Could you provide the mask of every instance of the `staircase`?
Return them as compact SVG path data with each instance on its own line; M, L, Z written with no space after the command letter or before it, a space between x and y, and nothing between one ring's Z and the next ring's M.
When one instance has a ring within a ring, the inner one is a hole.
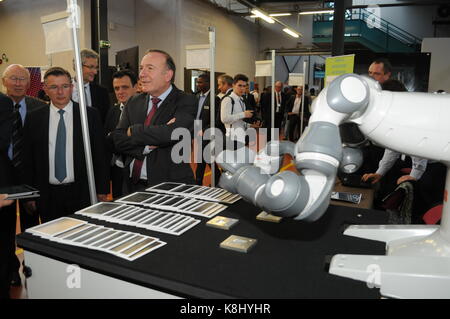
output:
M345 33L344 38L346 51L364 50L368 50L379 53L386 52L420 52L421 44L421 40L413 35L377 16L365 9L353 9L352 11L348 10L346 14L345 23ZM333 15L328 14L314 15L313 28L313 43L323 49L328 49L331 47L333 28Z

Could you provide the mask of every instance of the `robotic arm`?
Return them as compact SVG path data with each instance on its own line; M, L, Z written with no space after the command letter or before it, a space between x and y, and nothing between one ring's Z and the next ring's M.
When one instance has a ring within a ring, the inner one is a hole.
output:
M314 112L310 119L309 126L296 144L289 142L270 142L260 153L245 157L240 156L238 161L230 160L232 152L228 151L226 159L223 153L218 155L218 163L225 171L218 185L232 192L238 193L253 204L273 214L298 220L314 221L320 218L327 209L338 168L349 174L357 170L362 162L362 154L355 149L343 148L339 132L339 124L346 122L355 122L367 137L378 144L400 152L429 159L431 153L437 161L450 161L450 127L445 120L450 118L450 109L447 104L447 96L422 93L396 92L382 91L380 85L370 78L353 74L348 74L338 77L314 100ZM278 172L284 153L292 154L299 175L290 171Z
M328 207L337 172L339 168L347 173L351 173L357 170L362 162L362 154L355 149L343 148L339 132L339 124L353 115L364 112L367 107L369 99L369 86L357 76L352 77L344 76L338 84L336 80L328 88L323 91L315 101L315 111L310 120L310 125L297 143L283 141L269 142L266 147L257 155L248 150L241 149L235 152L227 151L218 155L217 162L225 171L220 180L219 185L231 192L239 193L242 197L268 212L282 217L292 217L297 220L315 221L321 217ZM290 171L278 172L281 165L282 157L286 153L291 155L294 159L296 168L301 175L296 174ZM358 84L362 92L356 94L350 89ZM238 152L250 154L248 155L235 156ZM340 86L344 88L343 94Z
M376 275L375 285L384 296L400 298L450 298L450 205L447 199L447 191L450 185L450 96L439 94L383 91L378 83L369 78L353 74L337 77L314 101L314 110L308 127L296 145L286 142L270 143L259 155L247 156L244 160L220 164L227 171L222 176L219 184L230 191L239 193L246 199L267 211L280 216L293 217L298 220L314 221L321 217L328 206L331 192L338 168L350 173L357 169L362 160L359 154L349 149L342 148L338 127L342 122L355 122L366 137L381 146L410 155L442 162L448 167L441 225L372 225L366 226L354 225L347 228L344 234L357 237L386 242L386 256L354 255L335 255L331 261L329 273L367 282ZM296 167L301 175L286 171L277 173L283 152L293 154ZM273 154L272 149L281 149L281 154ZM221 157L225 161L231 158Z

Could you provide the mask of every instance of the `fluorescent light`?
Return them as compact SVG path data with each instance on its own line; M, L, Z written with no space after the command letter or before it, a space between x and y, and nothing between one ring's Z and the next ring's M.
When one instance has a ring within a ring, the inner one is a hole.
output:
M334 10L318 10L316 11L303 11L299 13L300 15L315 14L321 14L330 13L334 13Z
M293 14L289 13L276 13L272 14L269 14L269 16L275 17L286 16L290 16Z
M293 14L289 13L277 13L273 14L269 14L269 16L274 17L286 16L290 16ZM248 17L252 18L258 18L258 16L254 15L252 15Z
M268 16L262 12L258 10L254 9L250 11L252 12L250 13L252 13L258 17L264 20L269 23L275 23L275 21Z
M292 30L288 28L284 28L283 31L292 36L292 37L299 38L299 34L294 31L292 31Z

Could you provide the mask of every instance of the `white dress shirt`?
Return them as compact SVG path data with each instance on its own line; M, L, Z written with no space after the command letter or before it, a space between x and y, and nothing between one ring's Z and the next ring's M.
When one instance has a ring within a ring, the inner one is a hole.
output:
M302 100L302 96L298 97L297 95L294 102L294 104L293 108L291 112L296 113L294 114L299 115L300 113L300 109Z
M275 100L276 112L280 112L282 110L280 110L282 99L282 97L281 92L279 92L275 91Z
M224 98L221 103L221 119L226 129L226 136L230 137L234 140L245 142L245 132L248 127L247 123L242 120L245 118L245 105L243 100L239 96L232 92L229 96ZM234 101L234 107L231 100L231 99L235 100Z
M376 173L384 176L395 163L398 158L399 158L401 154L397 152L387 149L386 148L383 156L379 163L379 167ZM409 175L418 180L421 178L426 169L428 163L427 159L418 158L418 157L411 156L412 162L412 169Z
M84 87L86 99L86 105L92 107L92 102L90 88L89 82L85 83L84 82ZM78 103L79 103L80 99L79 97L78 86L77 82L74 79L72 82L74 87L73 88L72 96L72 100Z
M66 169L67 177L60 183L55 176L55 151L57 130L60 119L59 109L53 105L53 103L50 104L49 129L49 137L48 141L49 145L49 183L55 185L70 183L75 181L74 171L73 150L73 104L71 100L63 109L65 111L63 115L66 131Z

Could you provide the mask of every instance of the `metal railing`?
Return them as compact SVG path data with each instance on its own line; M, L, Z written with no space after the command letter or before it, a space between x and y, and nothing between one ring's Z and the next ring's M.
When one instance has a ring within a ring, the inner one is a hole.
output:
M371 29L375 29L379 30L383 32L387 35L409 46L413 46L420 45L421 39L404 30L389 22L383 19L371 12L365 9L358 9L346 10L345 19L347 21L359 21L364 23ZM313 21L333 21L333 14L318 14L313 16Z

